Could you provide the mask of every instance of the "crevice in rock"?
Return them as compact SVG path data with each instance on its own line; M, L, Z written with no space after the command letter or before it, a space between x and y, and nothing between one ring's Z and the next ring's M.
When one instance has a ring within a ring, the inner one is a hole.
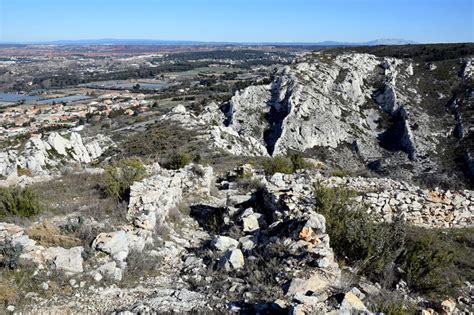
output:
M231 101L229 101L220 106L219 108L224 115L225 115L225 120L224 118L223 124L227 127L232 124L233 114L233 107L231 103Z
M284 120L291 110L291 106L289 103L289 99L291 95L292 90L287 88L284 98L280 101L281 83L281 79L273 82L271 92L271 98L267 105L270 106L270 111L265 115L265 119L266 119L269 125L268 129L264 131L264 135L263 135L267 150L267 151L271 157L274 152L276 143L280 137L282 133L283 129L282 125Z
M464 160L465 164L465 169L463 170L472 182L474 179L474 134L471 130L474 125L474 120L472 119L474 111L474 90L466 85L461 87L458 93L449 100L447 107L448 109L454 117L455 125L453 132L453 136L459 141L458 146L460 153L462 152L461 160Z
M416 157L416 149L408 119L408 114L404 107L398 104L395 89L391 86L385 83L384 86L375 92L372 96L373 100L380 106L385 113L387 113L389 118L385 126L386 130L379 135L378 138L380 146L385 149L392 152L400 151L405 152L410 160L414 160Z

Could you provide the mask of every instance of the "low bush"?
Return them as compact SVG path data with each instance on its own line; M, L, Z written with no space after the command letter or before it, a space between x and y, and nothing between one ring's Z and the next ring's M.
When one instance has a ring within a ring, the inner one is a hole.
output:
M140 159L125 159L121 160L115 161L110 165L105 168L104 183L104 189L107 196L111 196L116 198L120 201L125 200L129 197L130 187L135 181L138 181L144 178L146 174L146 170Z
M187 153L175 152L170 155L164 166L165 168L175 170L182 168L190 163L193 159L193 157L189 154Z
M145 278L156 275L162 263L161 257L148 255L137 251L132 251L127 257L126 261L127 263L123 278L122 279L120 285L124 287L135 287L139 282Z
M0 280L0 310L4 311L6 313L5 309L1 310L3 305L5 307L9 305L17 302L19 294L17 289L6 279L5 280L4 278Z
M23 249L21 245L19 244L14 245L9 241L5 241L7 242L0 243L0 267L4 268L15 269L19 263L19 259Z
M428 229L404 224L400 222L386 223L376 223L363 206L353 204L351 197L355 196L355 192L344 188L328 188L317 183L314 188L315 203L316 211L325 216L327 232L330 237L330 242L338 259L351 266L361 266L359 271L372 280L380 283L388 288L392 287L401 279L405 280L412 290L430 297L437 298L452 294L458 291L462 282L473 280L474 255L472 250L474 246L473 229L466 228L460 229Z
M389 315L415 315L420 313L416 305L408 300L404 299L403 294L397 294L396 292L390 291L382 290L380 294L376 296L369 296L367 300L364 301L369 309L375 313L381 313Z
M266 175L272 175L276 173L291 174L300 169L310 168L310 164L304 160L303 156L299 154L292 154L286 157L278 156L274 157L265 159L262 163L264 170Z
M124 157L138 157L155 159L158 156L166 156L175 152L182 151L196 153L204 152L208 145L202 139L197 131L192 130L188 130L176 124L164 123L160 123L147 128L146 132L140 132L133 134L122 140L122 144L120 147L120 155Z
M252 192L260 190L264 187L263 183L259 179L253 178L243 177L245 178L238 178L236 184L237 182L237 187L244 192Z
M454 252L450 242L443 240L437 235L440 231L435 231L419 228L421 229L411 229L407 236L406 250L399 259L399 264L404 271L407 284L413 289L418 292L430 295L436 294L450 294L454 293L453 289L458 285L460 280L458 275L452 273L452 268L455 268L454 263Z
M0 218L8 216L30 217L39 213L41 209L39 199L36 193L32 189L28 187L24 188L15 187L13 188L0 188Z
M263 167L266 175L272 175L276 173L290 174L294 172L294 168L291 160L285 157L276 156L278 157L268 158L263 161Z
M295 153L296 154L291 154L289 157L293 165L293 169L295 170L312 168L311 167L313 166L311 164L307 162L301 154Z
M327 230L330 237L331 245L335 251L338 257L349 264L359 264L365 274L375 277L383 272L386 266L393 262L399 253L398 252L403 245L404 241L404 228L399 224L375 224L364 208L347 209L350 204L350 198L356 196L355 192L345 188L328 188L322 185L317 184L315 187L315 201L316 211L325 216L326 220Z

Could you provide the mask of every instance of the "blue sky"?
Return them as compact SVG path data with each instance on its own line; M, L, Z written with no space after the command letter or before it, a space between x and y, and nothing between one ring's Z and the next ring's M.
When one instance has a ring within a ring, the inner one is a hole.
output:
M41 41L65 39L93 39L108 38L219 41L270 42L275 41L312 42L328 40L341 41L366 41L381 38L401 38L423 42L474 42L474 0L127 0L0 0L0 41Z

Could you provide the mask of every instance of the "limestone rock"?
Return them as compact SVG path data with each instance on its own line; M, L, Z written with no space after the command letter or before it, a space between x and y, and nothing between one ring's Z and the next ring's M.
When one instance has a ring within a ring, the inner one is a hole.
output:
M106 136L100 135L91 138L83 139L78 133L74 132L67 134L63 136L56 132L51 132L46 140L36 136L32 136L26 143L22 151L18 153L16 150L0 153L0 175L7 176L16 175L16 171L17 167L29 170L33 176L41 176L51 174L54 170L58 171L57 167L62 163L59 162L80 163L87 164L96 159L109 147L114 145L113 141Z
M115 232L107 233L102 233L98 235L92 243L92 247L96 249L104 252L111 255L111 256L120 261L123 261L127 256L129 252L129 240L125 231L119 231Z
M243 230L245 232L254 232L258 230L260 228L258 218L259 218L258 214L254 213L252 213L247 215L242 218Z
M286 295L290 296L294 296L298 294L302 295L306 295L306 293L310 291L316 293L322 292L330 286L335 284L331 280L331 276L316 271L311 274L307 279L303 278L295 278L291 280L286 291Z
M220 251L225 251L235 249L238 247L239 243L238 241L229 237L225 236L217 236L213 239L212 243L213 247Z
M449 314L447 315L453 314L456 308L456 304L452 299L448 299L443 301L442 300L441 307L442 309L444 314Z
M74 247L70 249L65 249L61 247L50 247L43 252L43 256L46 262L50 263L53 268L58 270L63 271L67 274L72 274L79 273L83 271L83 267L82 265L83 261L82 257L83 247Z
M347 292L349 293L346 293L344 298L340 306L340 311L343 312L353 313L354 312L367 312L367 309L363 302L353 293L351 292Z
M236 269L239 269L243 267L245 262L243 254L241 250L239 249L232 249L234 250L229 250L224 253L219 262L221 267L228 271Z

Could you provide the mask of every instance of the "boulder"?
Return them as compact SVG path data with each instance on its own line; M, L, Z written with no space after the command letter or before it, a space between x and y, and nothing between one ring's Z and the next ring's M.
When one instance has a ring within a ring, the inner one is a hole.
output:
M318 233L325 233L326 231L326 224L325 217L322 215L315 212L311 210L309 210L309 216L305 226L310 228L314 231Z
M256 244L256 242L255 237L251 235L247 235L247 236L242 237L239 239L239 243L242 245L242 249L245 251L249 251L255 248Z
M70 249L65 249L61 247L51 247L43 251L43 256L45 261L50 264L53 268L64 272L68 275L79 273L83 271L83 259L82 257L83 247L74 247Z
M367 309L363 302L352 292L347 292L349 293L346 293L344 298L340 306L340 311L344 313L351 313L349 314L356 313L367 312Z
M444 314L450 315L454 313L456 309L456 302L451 299L447 299L441 302L441 308Z
M129 250L129 240L125 231L121 230L116 232L106 233L100 233L95 239L92 244L92 247L97 250L104 252L110 255L117 260L122 261L128 256Z
M234 250L230 250L226 251L219 261L220 267L228 271L239 269L243 268L244 264L244 257L242 251L239 249L232 249Z
M236 240L226 236L216 236L212 241L212 246L218 250L223 252L228 250L232 250L237 248L239 244L240 243Z
M254 232L260 229L258 218L259 220L259 215L255 213L253 213L248 215L247 215L242 218L243 230L245 232Z
M122 269L121 269L117 267L117 263L114 261L105 264L97 268L97 272L101 275L106 277L109 279L116 281L120 281L122 278Z
M305 295L309 292L317 293L321 293L332 285L334 285L334 279L327 275L317 270L316 269L307 279L303 278L295 278L290 281L286 290L286 296L294 296L298 294Z

